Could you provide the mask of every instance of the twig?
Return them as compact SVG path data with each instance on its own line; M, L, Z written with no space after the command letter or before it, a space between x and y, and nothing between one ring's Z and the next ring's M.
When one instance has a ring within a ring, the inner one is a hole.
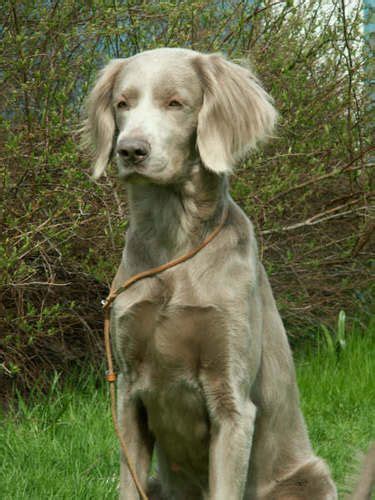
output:
M355 166L351 167L351 165L362 158L366 154L371 151L375 149L375 147L371 147L361 152L361 154L354 158L347 164L341 168L337 168L330 172L314 178L304 182L292 187L286 191L277 194L268 201L273 202L278 199L290 193L320 181L334 176L344 172L348 172L358 170L364 167L363 165ZM374 167L370 163L368 166L369 168Z
M70 282L64 283L57 283L45 282L33 281L35 282L31 282L11 283L7 283L3 285L0 285L0 287L5 287L10 286L15 287L34 286L34 285L51 286L68 286L74 283Z
M358 207L354 209L343 212L337 213L331 214L334 212L343 207L341 206L321 213L311 217L301 222L275 229L266 230L261 232L263 235L284 232L289 231L303 227L307 226L311 226L325 222L334 218L340 217L368 208L367 206ZM347 206L358 202L358 200L354 201L344 206ZM328 214L332 213L325 218L324 215Z

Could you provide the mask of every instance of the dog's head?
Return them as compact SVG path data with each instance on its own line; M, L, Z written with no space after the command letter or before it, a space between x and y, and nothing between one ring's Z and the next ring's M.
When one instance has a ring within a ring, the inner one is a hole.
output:
M270 135L276 119L276 114L270 98L249 69L230 62L218 54L207 55L184 49L157 49L142 53L130 58L113 60L103 69L87 100L83 140L85 144L90 146L94 154L94 177L98 177L104 172L112 153L116 158L121 176L130 181L145 180L149 182L164 184L173 182L184 176L188 167L200 159L204 167L219 174L230 173L235 163L260 141Z

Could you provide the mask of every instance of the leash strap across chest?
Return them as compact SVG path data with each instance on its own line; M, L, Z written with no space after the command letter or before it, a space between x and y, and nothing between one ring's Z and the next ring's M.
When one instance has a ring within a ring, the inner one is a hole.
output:
M117 289L113 290L111 289L109 294L103 302L104 318L104 340L107 364L106 380L110 383L111 411L114 428L118 438L130 472L136 487L142 500L147 500L147 497L141 485L132 462L130 458L127 446L118 424L116 402L116 392L115 383L117 376L114 370L110 336L110 315L111 307L115 299L123 292L135 283L145 278L153 276L173 267L188 260L194 256L212 241L216 237L223 227L227 218L228 211L226 210L220 224L215 229L202 243L183 256L179 257L164 264L139 273L131 277L127 280Z

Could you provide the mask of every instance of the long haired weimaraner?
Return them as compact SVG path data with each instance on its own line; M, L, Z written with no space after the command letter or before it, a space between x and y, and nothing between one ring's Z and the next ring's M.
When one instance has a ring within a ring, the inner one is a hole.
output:
M116 157L120 177L127 182L130 219L123 256L113 284L115 289L132 275L167 262L196 247L226 218L222 229L212 242L191 259L174 268L136 283L114 301L111 318L114 351L120 371L118 383L118 412L120 425L139 479L151 498L229 500L329 500L338 498L327 465L313 453L300 407L294 367L290 349L265 271L259 259L252 223L229 195L228 177L236 163L260 141L271 135L276 116L272 101L251 71L216 54L208 55L185 49L156 49L125 59L112 60L102 71L87 100L83 142L91 148L94 158L94 176L99 177L104 171L112 154ZM123 456L121 460L120 496L124 499L139 498ZM153 449L157 455L159 484L149 485L148 480Z

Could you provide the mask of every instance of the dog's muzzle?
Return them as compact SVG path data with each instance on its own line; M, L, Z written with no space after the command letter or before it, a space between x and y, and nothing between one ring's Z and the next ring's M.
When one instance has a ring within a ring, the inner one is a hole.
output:
M145 140L141 138L134 138L124 138L119 141L117 145L116 151L120 158L124 161L128 163L137 164L144 162L149 156L151 152L151 147L149 143Z

